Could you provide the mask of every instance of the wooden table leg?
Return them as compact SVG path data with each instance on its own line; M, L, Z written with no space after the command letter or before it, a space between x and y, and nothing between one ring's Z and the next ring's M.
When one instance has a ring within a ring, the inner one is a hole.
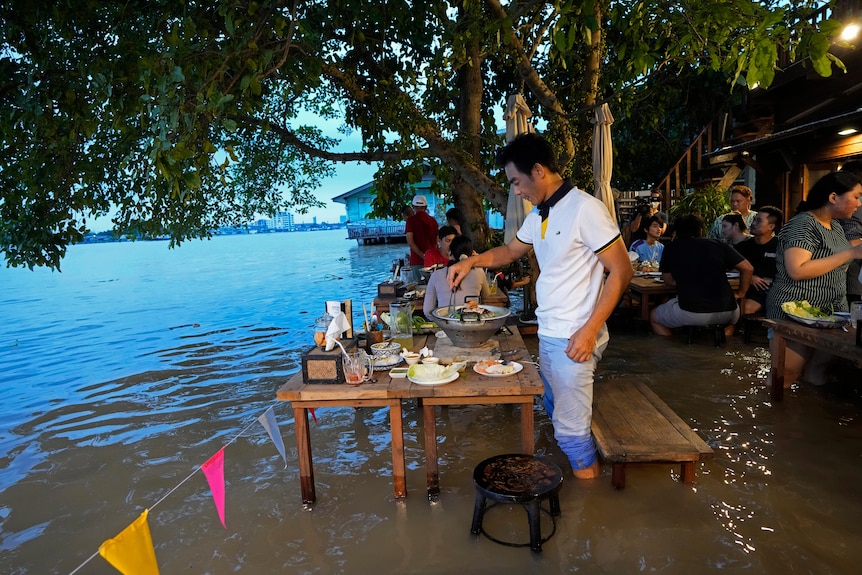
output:
M770 394L773 402L783 401L785 377L785 365L786 339L775 330L773 330L771 367L770 371L771 387Z
M402 419L402 406L400 400L395 400L390 405L390 417L391 443L393 462L393 477L395 497L400 499L406 497L406 471Z
M645 321L649 321L650 312L649 303L649 295L646 293L640 293L641 301L641 319Z
M305 504L314 504L316 497L311 446L308 419L308 412L307 408L301 407L294 407L295 431L297 443L302 502Z
M625 489L625 463L613 463L612 468L612 485L617 489Z
M529 455L534 454L535 439L534 436L534 424L533 401L531 396L530 402L521 403L521 422L522 444L522 453Z
M687 484L691 484L695 481L696 477L696 468L697 462L681 462L681 472L683 483Z
M425 403L423 406L423 416L425 443L426 475L428 498L436 498L439 494L439 484L438 461L436 430L436 406Z

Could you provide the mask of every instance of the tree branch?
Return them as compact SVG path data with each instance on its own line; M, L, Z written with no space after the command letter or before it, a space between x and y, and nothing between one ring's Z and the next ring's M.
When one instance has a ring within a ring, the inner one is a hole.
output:
M507 27L504 36L508 45L514 50L517 56L516 67L519 74L531 89L539 102L545 109L550 122L556 120L556 124L560 127L560 141L563 147L563 151L560 160L561 165L567 165L574 157L574 144L568 117L554 92L547 86L533 66L521 41L512 27ZM493 16L502 24L508 20L508 16L498 0L486 0Z

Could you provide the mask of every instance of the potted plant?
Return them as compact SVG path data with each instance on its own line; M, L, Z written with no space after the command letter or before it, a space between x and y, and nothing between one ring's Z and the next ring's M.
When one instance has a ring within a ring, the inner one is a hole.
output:
M706 226L710 226L716 218L730 211L728 195L726 190L713 183L689 192L668 209L668 215L671 222L678 217L691 214L698 215L703 219Z

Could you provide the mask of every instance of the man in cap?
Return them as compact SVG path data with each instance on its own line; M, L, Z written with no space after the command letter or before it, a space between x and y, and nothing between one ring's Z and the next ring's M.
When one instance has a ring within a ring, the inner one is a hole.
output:
M514 192L535 205L511 242L451 265L449 269L449 287L457 286L473 267L499 268L524 256L533 247L541 270L536 286L539 345L545 408L553 424L555 438L572 465L575 478L594 479L599 473L596 447L590 431L592 408L594 370L609 340L605 322L616 307L634 272L618 228L601 201L575 187L561 175L556 156L549 142L537 134L523 134L497 152L497 165L503 167Z
M427 213L427 198L423 195L415 195L412 201L415 214L407 218L405 229L407 242L410 248L409 264L412 269L412 278L417 281L420 277L419 270L424 264L425 252L436 245L438 230L438 222Z

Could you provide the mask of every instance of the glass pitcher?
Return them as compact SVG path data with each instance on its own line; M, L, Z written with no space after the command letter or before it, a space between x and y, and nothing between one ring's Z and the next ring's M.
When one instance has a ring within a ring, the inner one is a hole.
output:
M413 305L411 302L404 301L392 302L389 307L390 319L390 329L391 341L401 344L403 350L411 350L413 346L413 325L412 321Z

